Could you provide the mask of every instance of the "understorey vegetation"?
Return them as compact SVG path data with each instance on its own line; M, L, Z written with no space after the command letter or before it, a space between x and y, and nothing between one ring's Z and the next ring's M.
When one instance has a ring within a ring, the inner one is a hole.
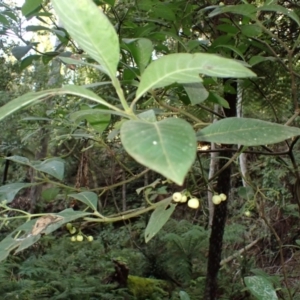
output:
M0 3L0 120L1 124L0 145L2 182L0 189L0 281L1 299L112 299L251 300L300 299L300 235L299 224L300 202L299 92L300 6L296 1L227 1L91 0L27 0L21 4L7 0Z

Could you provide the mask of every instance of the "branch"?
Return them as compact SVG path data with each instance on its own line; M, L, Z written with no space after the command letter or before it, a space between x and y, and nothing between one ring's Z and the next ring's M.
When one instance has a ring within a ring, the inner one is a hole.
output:
M263 237L261 237L257 239L252 242L248 245L238 251L232 255L224 259L220 262L221 267L222 266L229 262L235 258L241 255L248 250L258 243Z

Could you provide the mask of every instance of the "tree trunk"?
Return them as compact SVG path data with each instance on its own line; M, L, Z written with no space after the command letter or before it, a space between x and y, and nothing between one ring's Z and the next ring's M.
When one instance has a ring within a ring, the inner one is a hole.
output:
M245 187L248 185L246 180L248 171L247 162L247 154L245 153L241 153L239 157L240 171L241 171L243 186ZM237 86L237 117L243 117L242 103L243 97L243 93L242 82L240 81L238 81ZM239 148L242 145L238 145Z
M44 159L47 155L49 138L50 132L42 123L39 134L40 140L40 145L35 155L35 159L38 160ZM60 86L62 81L61 76L60 72L61 64L60 60L54 59L51 64L50 75L47 85L49 88L54 87ZM36 205L41 196L42 189L42 185L33 185L30 190L30 212L32 213L36 210ZM31 183L36 183L38 174L33 168L31 174ZM52 107L51 98L46 103L46 107L45 112L47 109L47 107ZM54 47L56 49L60 42L57 37ZM63 51L64 47L58 51Z
M217 152L211 152L210 157L210 163L208 179L211 179L217 171L218 163L218 159L219 153ZM210 186L208 186L208 196L209 216L209 225L210 229L212 227L214 211L214 205L212 201L213 192L211 190ZM219 111L219 105L214 105L214 111L217 112ZM211 143L211 150L216 150L215 143ZM212 122L216 122L218 118L214 117L214 121Z
M209 250L206 281L204 295L203 300L213 300L217 299L217 277L220 266L224 229L227 216L227 204L229 200L229 195L231 187L231 166L228 166L219 176L217 181L216 192L220 193L224 193L227 197L227 201L222 201L219 205L215 205L214 209L214 213L209 244ZM229 104L229 109L224 109L224 113L226 117L232 117L236 115L236 110L237 98L235 94L231 94L225 93L224 97ZM229 150L222 152L222 158L219 159L219 170L221 170L232 156L232 152L228 149L231 147L227 145L223 145L223 149L225 147ZM231 84L236 88L236 81ZM225 78L224 83L225 85L226 79Z

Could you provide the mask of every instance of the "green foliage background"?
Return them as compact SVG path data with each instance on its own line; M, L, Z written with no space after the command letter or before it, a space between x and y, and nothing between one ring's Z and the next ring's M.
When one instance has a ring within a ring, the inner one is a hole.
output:
M220 145L235 137L239 144L246 145L248 165L247 187L242 186L239 163L234 159L229 212L223 247L223 259L219 279L219 299L260 299L253 292L249 278L257 278L270 284L274 299L300 299L296 279L300 276L298 264L299 236L298 228L300 200L298 162L299 110L298 106L299 64L299 8L297 3L275 1L225 2L223 6L215 1L162 1L152 0L130 1L94 1L103 12L102 17L91 22L83 17L76 20L83 23L79 29L66 21L67 29L58 24L52 9L52 3L61 18L70 13L77 15L76 4L67 10L60 1L27 1L21 11L6 1L0 4L0 33L3 38L0 66L1 119L7 103L20 96L13 109L1 123L0 148L3 174L5 169L5 156L13 156L6 181L0 188L1 200L7 200L4 184L27 183L32 186L15 192L13 199L1 204L1 234L3 239L30 217L38 218L43 214L54 214L70 208L91 213L87 218L72 221L72 225L84 238L84 242L72 242L64 221L52 235L43 235L37 243L0 263L0 289L4 299L155 299L183 299L179 291L186 291L191 299L201 299L204 287L209 239L207 189L214 191L215 180L208 182L210 151L201 148L213 141ZM221 110L228 107L223 93L239 94L233 87L237 79L241 91L243 116L249 119L236 120L228 126ZM144 244L144 233L152 211L162 206L175 209L171 219L162 214L162 228L149 243ZM127 288L107 280L115 272L114 259L128 265L131 281ZM40 172L39 165L51 158L64 160L63 180L49 172ZM193 211L184 204L171 203L172 194L178 191L200 199L200 209ZM148 153L153 141L161 132L168 151L161 161L154 161L162 151ZM89 197L75 201L67 195L87 191L95 192L96 202ZM43 100L24 95L28 92L42 92L52 87ZM148 278L162 280L167 286L153 280L143 296L140 291ZM211 138L220 130L209 123L219 117L218 125L223 131L215 141ZM38 19L38 25L19 27L25 19ZM247 62L257 78L245 67L227 58ZM242 126L248 127L249 135L237 135ZM19 164L17 156L29 159L28 163ZM26 102L39 104L18 110ZM140 136L142 124L150 135ZM21 41L20 45L8 37L12 34ZM271 122L258 126L254 126L256 120ZM215 77L235 77L226 82ZM40 48L45 35L49 44ZM94 242L88 242L84 236L94 236ZM54 50L49 36L57 40ZM216 114L212 113L216 104L221 108ZM166 127L164 120L170 120L175 123ZM261 137L266 144L252 142ZM194 144L191 153L187 153L189 143ZM33 33L28 40L24 31ZM85 1L88 7L93 7L92 1ZM198 146L196 159L196 139L197 130ZM92 46L88 44L89 39L96 43ZM168 74L175 69L174 78ZM73 84L82 87L75 91ZM195 78L200 81L193 86Z

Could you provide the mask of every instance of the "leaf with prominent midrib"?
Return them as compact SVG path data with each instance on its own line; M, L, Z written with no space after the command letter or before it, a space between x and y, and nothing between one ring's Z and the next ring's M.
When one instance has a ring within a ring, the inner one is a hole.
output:
M31 186L33 184L27 183L14 183L10 184L4 185L0 187L0 201L6 201L6 203L10 203L14 199L16 195L21 189L26 188Z
M58 179L58 180L62 180L64 175L64 163L63 159L54 157L44 160L45 161L32 162L31 165L34 169L38 170L38 171L46 173Z
M32 162L27 159L26 157L16 156L12 156L5 158L12 161L29 166L37 170L48 174L60 180L62 180L64 175L64 161L60 158L55 158L55 157L41 161L36 161Z
M255 119L247 118L240 118L234 117L232 118L226 118L212 124L197 132L197 140L225 144L241 144L245 146L254 146L278 143L295 136L300 135L300 128L292 127Z
M29 247L35 243L40 239L41 235L42 234L32 235L32 230L37 219L33 219L29 221L26 221L3 239L0 242L0 262L3 260L15 249L15 254ZM56 230L66 223L71 222L77 219L89 216L92 214L87 212L81 211L75 211L70 208L64 210L57 214L52 214L60 219L56 222L45 227L42 232L45 234L48 234Z
M171 204L172 198L170 197L160 202L160 205L156 207L156 208L151 215L150 219L145 230L145 240L146 244L148 242L156 235L169 219L176 207L176 204L172 203Z
M58 16L61 20L67 30L83 50L87 52L90 56L103 66L106 72L111 78L115 78L117 67L119 60L119 40L115 29L101 9L96 6L93 1L87 0L74 0L70 1L52 0L53 6Z
M231 5L215 6L215 9L211 12L210 12L208 16L212 18L220 14L222 14L228 12L233 14L237 14L246 16L250 18L254 18L257 10L256 6L255 6L251 4L243 4L239 5ZM209 6L208 9L210 8Z
M245 284L246 286L249 290L252 295L258 300L266 300L264 299L273 300L277 300L278 298L275 290L271 282L266 278L262 276L246 276L248 277L244 277Z
M69 94L76 96L85 98L93 101L111 109L121 112L119 109L108 103L100 97L90 90L87 89L80 86L73 85L69 85L61 88L56 89L52 89L38 92L31 92L14 99L10 101L4 105L0 107L0 120L1 120L15 112L25 107L36 103L46 98L54 96L54 95Z
M269 5L264 5L257 8L258 11L271 11L279 14L283 14L287 16L296 22L299 27L300 25L300 20L298 16L295 11L288 9L280 5L272 4L267 4Z
M164 56L152 62L146 69L142 75L140 83L136 94L136 98L139 98L150 89L159 88L175 83L185 84L186 83L193 83L201 81L200 74L225 78L227 77L240 78L257 76L255 74L241 63L237 61L212 54L200 53L191 54L185 53L179 54L172 54Z
M196 151L196 140L195 133L191 125L187 122L181 119L173 118L169 118L158 122L134 121L130 120L122 124L121 131L121 141L126 151L138 162L146 166L168 178L181 186L188 171L195 159Z

